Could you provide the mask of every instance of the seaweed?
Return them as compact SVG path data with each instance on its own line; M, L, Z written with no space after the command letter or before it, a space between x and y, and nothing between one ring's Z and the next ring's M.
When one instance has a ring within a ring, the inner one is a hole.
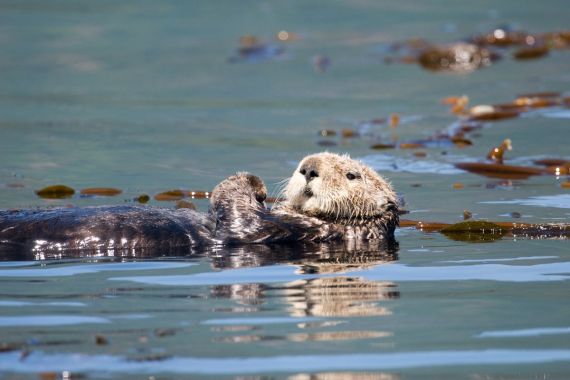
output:
M80 194L85 195L107 196L114 196L118 195L122 193L122 189L112 188L101 187L98 187L94 188L85 188L80 190Z
M36 191L35 193L40 197L46 199L60 199L71 198L75 193L74 189L65 185L52 185L54 186L49 186Z

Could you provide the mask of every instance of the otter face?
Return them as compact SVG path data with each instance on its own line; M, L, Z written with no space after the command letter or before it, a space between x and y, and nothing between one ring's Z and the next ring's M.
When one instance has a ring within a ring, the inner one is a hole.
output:
M353 220L373 218L379 216L391 205L397 204L396 195L389 183L372 169L360 162L352 159L347 155L339 155L331 153L320 153L305 157L300 163L285 188L284 193L285 198L284 205L306 215L332 220L344 219Z

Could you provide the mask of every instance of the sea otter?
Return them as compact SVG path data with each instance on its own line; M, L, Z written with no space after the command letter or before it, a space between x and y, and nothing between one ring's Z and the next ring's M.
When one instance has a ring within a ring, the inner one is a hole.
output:
M399 218L397 195L389 183L374 170L360 162L351 158L347 155L339 155L331 153L320 153L305 157L292 175L284 190L284 201L275 207L275 213L279 215L302 215L306 217L311 216L325 223L339 226L344 239L359 239L363 240L378 239L392 239L395 228L398 224Z
M284 199L271 210L265 208L260 204L249 201L244 205L242 199L231 199L231 192L238 191L239 184L229 179L223 182L214 189L212 199L214 214L211 218L217 222L213 235L214 242L225 244L272 243L299 241L315 242L349 240L394 240L394 232L399 220L397 196L390 184L372 169L360 162L352 159L347 155L343 156L331 153L320 153L305 157L294 171L283 192ZM260 183L256 199L265 191L265 187Z
M398 223L398 208L395 194L388 182L367 166L346 156L329 153L320 153L305 157L296 169L284 190L284 199L271 210L265 206L266 188L261 178L248 173L238 173L223 181L213 190L208 214L187 209L173 210L135 206L112 206L39 210L0 211L0 243L23 246L39 251L90 250L105 251L120 249L155 248L162 249L215 245L298 242L318 242L352 240L394 240L394 230Z
M45 210L0 210L0 244L8 244L14 247L30 248L35 251L94 250L100 252L112 250L153 249L167 250L183 247L192 247L213 244L212 236L224 225L218 225L212 215L225 215L219 208L227 211L227 217L235 215L231 210L241 209L242 214L247 215L254 209L253 204L259 204L259 209L266 209L263 203L266 193L265 186L260 178L248 173L238 173L219 184L211 199L210 213L206 214L190 209L170 209L128 205L75 208L61 208ZM233 207L236 203L240 207ZM220 243L225 244L223 238Z

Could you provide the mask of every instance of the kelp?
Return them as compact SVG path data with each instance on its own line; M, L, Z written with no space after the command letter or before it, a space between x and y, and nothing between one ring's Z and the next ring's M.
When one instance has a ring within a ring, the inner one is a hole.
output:
M80 190L80 194L83 195L106 196L114 196L118 195L122 193L121 189L114 188L100 187L97 187L93 188L85 188Z
M75 190L69 186L63 185L51 185L53 186L48 186L39 190L35 192L40 198L47 199L60 199L71 198L75 194Z
M549 238L570 239L570 224L545 223L541 224L506 222L494 222L482 220L469 220L453 224L448 223L405 220L400 220L400 227L414 228L426 232L438 232L453 240L472 242L477 242L494 241L502 238L506 236L532 238Z

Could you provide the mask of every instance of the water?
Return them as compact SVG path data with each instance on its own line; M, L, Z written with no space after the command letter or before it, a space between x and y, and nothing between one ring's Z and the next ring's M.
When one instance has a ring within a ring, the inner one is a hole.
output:
M568 51L554 51L543 59L521 62L507 58L483 70L464 75L427 72L416 65L383 64L383 55L389 43L418 36L439 42L453 41L507 23L535 33L565 29L570 12L565 1L522 3L516 1L464 3L450 2L230 2L0 1L0 208L64 205L122 204L136 196L176 188L207 190L236 170L247 170L263 177L274 196L302 156L326 149L317 145L319 129L357 128L369 134L355 139L332 138L339 145L325 148L359 157L388 177L406 201L410 219L458 222L466 208L477 218L509 220L516 211L524 222L570 222L568 190L559 186L564 177L544 176L520 180L489 179L456 170L452 163L479 159L505 138L511 138L515 149L506 155L510 163L526 165L542 157L570 158L566 139L569 115L566 108L547 109L487 125L469 148L437 147L426 149L427 157L418 159L409 150L371 151L370 134L391 136L386 125L364 125L360 122L399 113L403 122L397 131L401 139L419 139L451 127L456 120L440 102L445 96L467 94L473 104L506 103L520 93L536 91L569 91ZM38 374L64 376L64 370L92 378L184 378L188 376L236 377L393 379L408 378L567 378L570 372L569 246L567 241L504 239L489 243L467 243L403 228L397 233L400 245L396 256L377 252L354 254L315 247L234 248L152 259L100 258L46 262L0 262L0 352L0 378L38 378ZM269 42L282 28L297 33L301 39L285 44L285 53L274 61L229 63L241 35L252 33ZM76 188L112 185L125 191L115 198L80 198L49 202L36 197L33 191L60 182ZM311 61L316 54L329 56L331 67L324 73L315 72ZM196 201L203 211L207 201Z

